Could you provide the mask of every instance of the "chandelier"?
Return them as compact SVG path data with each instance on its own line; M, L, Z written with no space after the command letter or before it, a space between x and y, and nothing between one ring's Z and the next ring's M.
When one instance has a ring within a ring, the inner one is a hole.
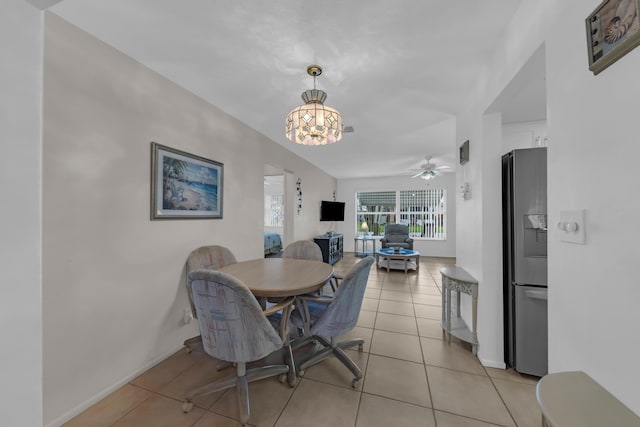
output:
M314 88L306 91L302 93L302 98L305 104L295 108L287 115L285 123L286 127L286 137L292 142L303 145L323 145L332 144L341 140L343 131L343 123L342 118L339 112L333 108L323 105L327 95L324 91L316 89L316 77L322 74L322 68L316 65L310 65L307 69L307 73L314 78Z

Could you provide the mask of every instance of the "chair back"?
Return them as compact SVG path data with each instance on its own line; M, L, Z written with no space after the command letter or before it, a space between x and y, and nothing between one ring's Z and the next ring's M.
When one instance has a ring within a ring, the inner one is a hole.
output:
M336 337L348 332L356 325L360 312L370 269L374 261L374 257L368 256L359 262L345 275L341 284L334 295L333 300L319 319L314 324L311 328L311 334L326 337Z
M282 258L288 258L323 261L322 252L320 248L315 242L308 240L299 240L287 245L283 252Z
M191 271L202 269L211 270L216 270L230 264L238 263L234 255L228 248L216 245L211 245L209 246L202 246L192 251L188 257L186 263L186 272L187 276ZM189 282L187 279L186 287L187 285L188 296L193 316L197 319L197 315Z
M232 362L248 362L258 360L281 348L284 343L267 318L255 297L244 283L232 276L219 271L207 270L196 270L189 273L187 280L192 289L204 350L210 355L221 360Z
M210 246L203 246L192 251L187 259L186 266L186 273L188 274L192 271L202 269L216 270L230 264L233 264L237 262L236 258L232 252L227 248L222 246L212 245Z
M403 242L409 235L409 226L402 224L387 224L385 227L385 237L387 237L390 242Z

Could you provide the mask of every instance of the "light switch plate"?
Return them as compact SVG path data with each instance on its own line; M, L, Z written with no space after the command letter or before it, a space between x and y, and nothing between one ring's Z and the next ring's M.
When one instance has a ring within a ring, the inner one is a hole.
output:
M585 214L585 210L573 210L571 211L560 211L558 226L561 241L564 242L579 244L586 244Z

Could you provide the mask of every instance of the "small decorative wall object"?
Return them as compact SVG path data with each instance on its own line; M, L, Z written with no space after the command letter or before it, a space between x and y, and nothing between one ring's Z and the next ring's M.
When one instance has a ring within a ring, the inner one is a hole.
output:
M459 151L459 155L460 159L459 161L461 165L463 165L469 161L469 140L467 140L460 146Z
M471 197L471 193L470 186L468 182L461 184L460 187L460 192L463 200L469 200Z
M604 0L586 20L586 31L589 62L589 69L596 75L622 57L640 44L640 19L638 13L640 9L640 0Z
M544 137L538 136L536 137L535 137L533 145L534 148L545 147L548 145L548 137L546 136Z
M152 142L151 147L151 220L166 219L187 219L222 218L223 194L223 164L218 162L181 151Z
M296 182L296 187L298 200L297 207L297 212L299 215L302 209L302 195L301 184L301 180L299 177Z

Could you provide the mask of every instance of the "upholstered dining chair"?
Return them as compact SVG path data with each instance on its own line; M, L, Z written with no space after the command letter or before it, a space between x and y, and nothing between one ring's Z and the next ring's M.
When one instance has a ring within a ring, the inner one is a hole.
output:
M261 308L258 302L246 285L236 278L223 272L210 270L196 270L190 272L187 279L193 294L204 350L209 356L237 365L235 374L224 377L191 391L187 392L183 408L185 413L192 409L194 398L230 388L236 386L241 425L246 425L250 417L250 411L248 383L279 374L281 383L285 381L288 373L294 374L293 358L288 341L283 339L286 334L286 327L291 311L294 297L290 297L266 311ZM247 368L247 363L259 360L282 350L286 364L262 366ZM282 316L268 316L277 312Z
M318 363L331 356L337 357L354 375L352 383L353 388L358 388L363 373L354 361L343 351L356 345L362 351L364 342L363 338L337 342L338 337L352 330L356 325L359 315L371 266L374 262L373 257L369 256L357 263L344 277L333 297L319 296L299 296L298 310L294 311L291 316L292 322L300 329L304 331L304 338L297 340L294 345L300 347L312 341L322 344L320 349L305 356L295 363L300 376L304 375L304 369Z
M402 224L387 224L384 231L384 235L381 239L381 244L382 248L395 247L399 247L406 249L413 250L413 240L409 234L409 226Z
M235 264L237 260L233 253L226 247L214 245L200 247L192 251L188 257L186 263L186 271L187 277L190 272L200 269L216 270L230 264ZM184 340L184 345L190 353L194 349L202 350L202 341L200 336L198 336ZM188 296L193 316L197 319L197 313L194 305L192 293L189 282L187 279L186 283Z
M308 240L298 240L286 246L281 257L286 258L303 259L308 260L323 261L323 257L321 249L315 242ZM338 280L341 279L334 276L330 279L329 284L334 292L338 285Z
M320 248L315 242L308 240L300 240L289 244L285 248L282 254L282 258L288 258L323 261L322 252Z

